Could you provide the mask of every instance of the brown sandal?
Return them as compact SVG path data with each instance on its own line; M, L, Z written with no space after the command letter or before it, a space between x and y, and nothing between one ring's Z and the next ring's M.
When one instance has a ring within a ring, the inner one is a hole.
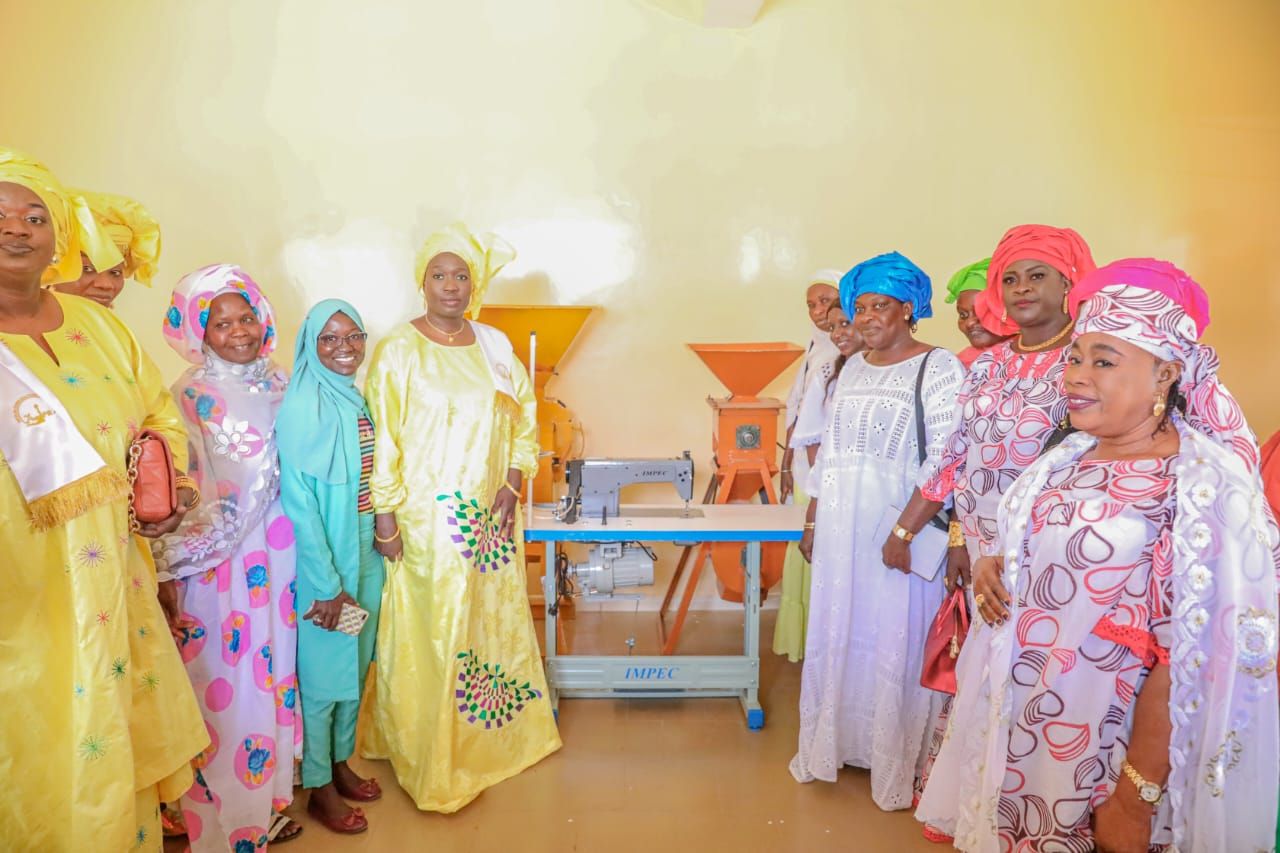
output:
M353 808L340 818L334 819L314 805L315 799L309 799L307 807L307 814L331 831L340 834L358 834L368 830L368 822L361 808Z

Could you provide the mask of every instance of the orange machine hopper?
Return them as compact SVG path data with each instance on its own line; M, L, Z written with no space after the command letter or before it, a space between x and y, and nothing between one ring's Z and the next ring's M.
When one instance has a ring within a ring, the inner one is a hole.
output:
M533 482L534 499L539 502L555 501L554 483L563 477L563 463L575 453L575 440L581 436L581 427L573 413L562 401L546 395L546 386L596 306L512 305L485 305L476 319L503 331L511 341L516 357L531 370L534 384L539 432L539 446L543 454L539 461L539 471ZM526 549L528 584L531 599L541 599L541 576L544 570L545 546L532 543ZM537 332L536 365L529 365L530 332Z
M574 440L581 433L572 412L563 402L546 395L546 386L586 321L597 306L566 306L490 305L482 307L478 320L503 330L511 341L517 358L528 366L530 332L537 332L536 353L537 365L532 369L538 405L539 445L544 454L534 485L534 499L540 502L554 501L554 481L562 474L561 465L572 455Z
M535 388L540 392L554 373L557 366L564 357L589 316L598 306L577 306L487 305L482 307L478 320L501 330L508 336L519 360L528 366L530 332L537 332L536 354L537 364L533 369Z
M750 401L805 351L797 345L785 342L754 343L688 344L689 348L702 360L730 392L732 401Z
M758 398L758 394L803 353L803 348L787 342L688 344L732 394L728 398L708 398L714 417L712 442L715 465L714 503L732 503L759 500L772 504L778 500L772 483L777 471L778 419L784 403L774 398ZM720 597L730 601L743 601L742 543L716 543L703 546L695 560L694 584L705 555L709 555L717 575ZM762 588L766 591L780 580L786 545L772 542L763 547L761 572ZM687 610L690 599L687 594L681 604L681 615ZM667 648L672 650L679 633L678 626Z

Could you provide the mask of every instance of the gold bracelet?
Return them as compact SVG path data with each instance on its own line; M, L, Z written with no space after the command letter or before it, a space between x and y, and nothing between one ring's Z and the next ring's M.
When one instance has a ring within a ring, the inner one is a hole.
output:
M201 494L196 481L192 478L186 475L178 475L175 479L175 488L180 489L185 488L190 489L193 493L192 501L185 506L188 510L196 508L201 502Z
M393 535L385 539L378 536L378 535L375 529L374 536L375 541L381 544L389 544L399 538L401 534L400 530L397 528Z
M811 531L815 530L815 522L806 522L803 529L807 531Z
M955 521L949 523L948 534L948 545L953 548L960 547L966 547L966 541L961 524Z
M503 485L505 488L512 492L518 500L522 497L521 496L520 492L507 481L504 480Z

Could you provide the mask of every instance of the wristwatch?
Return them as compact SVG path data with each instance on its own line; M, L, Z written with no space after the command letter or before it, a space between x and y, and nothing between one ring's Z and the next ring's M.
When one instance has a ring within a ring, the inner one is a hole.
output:
M1147 781L1127 760L1122 763L1122 769L1127 778L1136 786L1140 800L1153 807L1158 806L1163 799L1164 791L1162 787L1154 783Z
M892 534L906 543L910 543L916 536L899 524L895 524L892 531Z

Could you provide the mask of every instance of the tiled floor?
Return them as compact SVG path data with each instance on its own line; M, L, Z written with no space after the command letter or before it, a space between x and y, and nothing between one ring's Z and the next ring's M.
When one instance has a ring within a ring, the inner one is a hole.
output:
M366 808L371 830L357 837L339 837L307 819L303 791L291 810L307 829L281 851L361 851L384 850L537 853L552 851L676 853L680 851L846 851L939 852L942 848L924 841L909 812L883 813L871 803L867 773L846 768L837 784L796 784L786 767L795 750L800 668L766 651L763 657L761 694L768 718L763 731L749 732L736 700L565 700L561 705L562 750L519 776L492 788L456 815L421 814L396 786L389 766L381 762L355 761L358 770L376 774L388 794ZM625 639L634 634L637 654L654 652L659 642L655 615L581 612L569 630L576 650L625 655ZM689 653L730 653L741 644L741 620L730 613L690 614L682 649ZM772 635L773 612L766 612L763 627L766 650Z

